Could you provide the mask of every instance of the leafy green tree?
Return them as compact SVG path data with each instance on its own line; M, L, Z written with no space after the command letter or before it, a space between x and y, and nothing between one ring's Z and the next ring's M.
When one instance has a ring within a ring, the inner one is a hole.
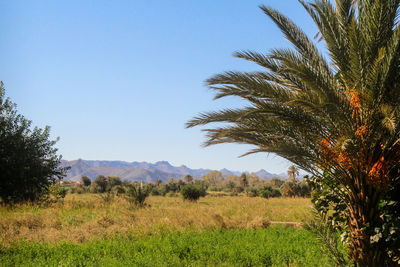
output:
M92 185L92 187L96 187L98 189L95 191L100 191L97 193L102 193L106 192L107 188L108 182L106 177L102 175L99 175L94 181Z
M44 129L37 128L31 129L31 122L18 113L17 115L16 105L6 98L3 83L0 81L0 198L3 203L8 204L29 201L37 201L49 194L49 187L64 177L67 169L60 166L61 156L56 155L57 149L53 147L58 140L49 140L50 129L47 125Z
M250 104L239 109L225 109L217 112L203 113L188 123L188 127L212 123L229 124L208 129L206 145L234 142L254 145L255 149L247 153L267 152L276 154L292 162L297 166L312 174L318 187L331 190L344 206L347 218L344 230L349 234L348 245L351 258L359 266L380 266L391 265L400 259L399 243L400 229L399 205L400 161L400 26L398 22L399 0L334 0L314 0L310 2L300 1L319 29L318 38L325 46L328 55L322 55L313 41L289 19L276 10L264 6L260 7L281 30L295 49L275 49L266 54L249 51L239 52L234 56L259 64L265 70L252 72L228 72L217 75L207 80L208 85L217 91L216 99L227 96L238 96Z
M89 178L86 176L82 176L81 179L82 184L85 186L89 186L91 185L91 181L90 178Z
M113 187L122 185L122 181L121 181L120 177L114 176L107 176L106 181L107 179L107 181L106 191L110 191L114 188Z

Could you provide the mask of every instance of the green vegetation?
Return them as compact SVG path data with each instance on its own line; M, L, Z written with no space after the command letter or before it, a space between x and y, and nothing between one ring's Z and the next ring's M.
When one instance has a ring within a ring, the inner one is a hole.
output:
M334 224L335 230L343 234L343 242L348 245L352 261L359 266L391 266L395 262L400 263L400 152L400 89L400 34L399 13L400 1L384 0L333 0L300 1L318 28L317 40L323 41L328 55L321 54L314 42L289 19L275 9L264 6L260 7L272 20L292 44L292 48L274 49L266 54L248 51L234 53L236 57L258 64L264 70L252 72L226 72L210 78L206 82L216 93L216 99L229 96L237 96L249 104L238 109L225 109L215 112L203 113L187 123L187 127L212 124L206 129L207 137L206 145L225 143L249 144L256 147L248 153L266 152L275 154L287 159L311 174L314 186L319 192L314 196L316 207L329 225Z
M181 188L180 192L184 200L195 201L197 201L200 197L204 197L206 194L206 190L202 187L194 185L186 185Z
M30 201L34 201L48 199L49 187L64 176L66 169L59 166L61 157L56 154L57 150L53 147L57 140L53 141L49 140L50 129L47 125L44 129L37 128L31 129L31 122L17 113L15 104L5 97L4 87L2 82L0 82L0 204L12 204Z
M231 229L261 229L277 222L301 222L310 215L310 199L304 198L273 198L267 199L259 197L235 196L226 196L222 197L209 195L200 199L196 202L186 201L179 197L149 196L146 200L146 206L138 208L127 200L125 196L107 195L107 193L97 194L85 193L87 194L67 194L63 200L46 205L19 204L13 207L0 206L0 244L7 247L12 247L15 242L24 241L48 243L66 241L80 243L96 239L102 239L112 237L119 234L125 235L131 233L136 236L169 232L204 231Z
M47 244L28 243L24 242L17 244L12 249L3 249L0 255L0 265L7 266L133 266L211 266L215 265L230 266L334 266L332 261L321 251L313 236L307 231L290 228L278 227L271 227L266 229L256 230L236 230L193 232L178 232L142 237L129 236L121 237L116 236L109 239L87 242L80 245L71 243Z
M143 183L140 183L140 185L136 183L137 184L130 184L127 186L126 195L127 200L132 204L136 205L137 206L142 207L145 205L145 201L148 196L149 196L150 192L151 189L147 186L143 185Z

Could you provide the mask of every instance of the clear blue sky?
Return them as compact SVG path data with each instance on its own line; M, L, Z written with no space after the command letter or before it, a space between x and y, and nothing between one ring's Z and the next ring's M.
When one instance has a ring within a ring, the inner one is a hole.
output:
M204 86L204 80L212 75L228 70L256 70L257 66L232 57L232 52L249 49L261 52L289 45L277 28L257 6L264 4L277 8L290 17L312 37L317 31L297 0L244 1L240 0L181 0L159 1L145 0L48 1L34 0L28 1L2 0L0 4L0 79L5 83L6 93L18 106L18 111L40 127L50 125L53 138L60 136L57 146L64 159L72 160L76 158L106 160L147 161L151 162L166 160L175 165L184 164L192 168L206 168L256 171L262 168L277 173L286 171L289 163L274 155L260 154L238 158L250 148L246 145L228 144L202 148L201 144L205 139L199 128L184 129L184 123L200 112L244 105L239 100L232 98L213 101L213 92Z

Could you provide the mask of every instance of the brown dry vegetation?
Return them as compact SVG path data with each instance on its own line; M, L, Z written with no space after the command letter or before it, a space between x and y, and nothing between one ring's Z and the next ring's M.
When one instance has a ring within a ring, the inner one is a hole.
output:
M109 203L104 202L98 195L90 194L73 194L66 197L63 204L58 203L48 207L40 207L29 205L23 205L12 209L0 206L0 243L7 246L18 240L27 240L37 242L45 242L70 241L79 243L96 238L104 238L119 234L146 235L156 233L163 233L172 231L203 230L230 228L242 229L267 227L271 221L300 222L309 214L310 199L298 198L265 199L257 197L253 198L244 196L226 197L208 196L197 202L190 202L184 201L179 197L149 197L147 202L150 206L143 208L132 207L123 197L116 197Z

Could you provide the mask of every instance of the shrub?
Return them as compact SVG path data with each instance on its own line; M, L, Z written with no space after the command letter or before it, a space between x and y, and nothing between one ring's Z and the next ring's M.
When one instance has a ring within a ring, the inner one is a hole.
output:
M89 192L92 193L101 193L103 192L101 187L95 184L92 184L90 187L90 188Z
M259 195L259 193L257 189L253 187L249 187L247 188L246 189L246 195L250 197L255 197Z
M66 188L59 185L53 185L49 187L49 191L50 195L56 199L57 200L65 198L66 194L67 194L67 190Z
M120 177L114 176L108 176L106 179L106 191L110 191L114 188L113 187L117 186L121 186L122 185L122 181L121 181Z
M80 194L86 193L85 187L84 189L82 186L77 186L75 192L75 193Z
M272 198L277 197L281 197L281 193L279 189L275 188L272 188L271 195L271 197L274 197Z
M106 204L112 203L111 202L114 198L114 194L109 191L101 194L99 194L99 198Z
M206 194L206 192L204 188L198 186L192 185L187 185L182 187L180 192L183 197L184 200L195 201L197 201L200 197L204 197Z
M117 195L124 194L126 192L125 188L121 185L117 185L113 187L112 188L111 192Z
M145 202L146 198L150 195L150 190L148 186L145 186L141 181L140 185L136 183L134 184L130 184L127 186L126 193L126 198L130 203L135 205L139 207L141 207L145 206Z
M265 198L269 199L268 198L272 197L272 192L273 190L271 186L265 186L259 190L259 196Z
M91 181L90 178L89 178L86 176L82 176L81 179L82 184L85 186L89 186L91 185Z
M208 189L210 191L214 192L218 192L222 191L222 188L217 186L211 185L213 186L209 186Z

